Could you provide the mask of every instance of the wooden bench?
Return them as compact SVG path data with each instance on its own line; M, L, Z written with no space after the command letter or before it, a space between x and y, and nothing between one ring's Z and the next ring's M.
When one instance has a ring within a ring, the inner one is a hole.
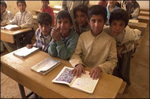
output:
M142 22L149 23L149 16L138 15L140 16L138 18L139 22Z
M148 11L149 13L149 9L147 8L140 8L140 11Z
M149 16L149 12L147 11L140 11L140 15L145 16Z

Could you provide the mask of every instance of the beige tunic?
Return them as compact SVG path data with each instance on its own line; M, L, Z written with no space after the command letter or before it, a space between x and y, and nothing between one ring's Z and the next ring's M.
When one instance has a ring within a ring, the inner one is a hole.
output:
M103 32L97 36L93 36L91 32L92 31L86 31L88 32L83 32L80 36L74 53L69 61L72 65L74 67L78 64L85 64L83 65L92 67L96 66L99 66L102 70L102 71L106 73L110 73L111 74L113 70L116 65L117 61L117 56L116 43L114 39L104 32Z

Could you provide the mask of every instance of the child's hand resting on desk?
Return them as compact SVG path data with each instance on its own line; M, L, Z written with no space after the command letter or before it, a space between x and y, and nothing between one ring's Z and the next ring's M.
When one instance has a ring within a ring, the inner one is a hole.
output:
M95 66L94 69L93 67L91 71L90 69L90 73L89 73L91 78L93 79L97 79L100 78L102 71L100 67L99 66Z
M33 47L33 45L32 44L28 44L25 46L29 49Z
M84 66L82 64L78 64L72 71L73 76L80 77L81 77L81 74L84 73L85 73Z

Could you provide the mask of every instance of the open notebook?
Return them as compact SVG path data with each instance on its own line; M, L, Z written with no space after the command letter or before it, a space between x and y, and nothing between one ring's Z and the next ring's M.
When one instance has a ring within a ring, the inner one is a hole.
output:
M3 27L0 28L3 29L10 30L15 27L18 27L18 25L13 25L9 24L11 25L7 25Z
M39 48L33 47L29 49L26 47L22 47L24 48L21 48L15 51L13 54L14 55L21 58L24 58L28 56L34 52L40 49L37 49Z
M56 60L51 58L47 58L43 60L35 65L31 67L31 71L32 70L43 75L45 75L49 72L60 64L61 64L60 60Z
M94 80L92 79L89 74L89 71L86 71L86 73L81 75L81 77L78 77L78 78L72 75L71 73L73 69L74 68L67 67L65 66L60 72L52 81L53 83L57 83L69 85L70 87L83 91L91 94L93 93L96 86L99 80L100 79Z

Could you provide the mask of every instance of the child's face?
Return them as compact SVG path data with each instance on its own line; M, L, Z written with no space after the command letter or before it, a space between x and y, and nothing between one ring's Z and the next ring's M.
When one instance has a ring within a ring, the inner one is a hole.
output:
M26 9L26 5L23 3L18 3L18 5L17 6L20 11L20 12L24 12Z
M49 23L44 23L46 24L38 24L39 28L42 33L42 34L46 36L50 34L51 26Z
M112 21L111 25L110 23L111 30L113 34L113 35L117 36L121 34L122 33L123 33L124 28L125 30L125 22L121 20L115 20L113 21Z
M47 7L49 3L48 1L42 1L42 5L43 7Z
M107 20L103 20L105 19L100 15L92 15L92 16L89 23L91 27L92 33L95 37L96 36L99 35L102 31L105 24Z
M5 5L1 4L0 3L1 8L0 6L1 13L3 13L6 9Z
M63 35L64 34L68 34L70 30L70 27L72 27L72 24L71 24L69 19L67 18L59 18L61 19L57 19L57 28L60 29L60 33Z
M87 18L86 14L80 11L76 11L76 16L75 14L76 18L76 21L79 26L82 26L89 23L87 23Z

